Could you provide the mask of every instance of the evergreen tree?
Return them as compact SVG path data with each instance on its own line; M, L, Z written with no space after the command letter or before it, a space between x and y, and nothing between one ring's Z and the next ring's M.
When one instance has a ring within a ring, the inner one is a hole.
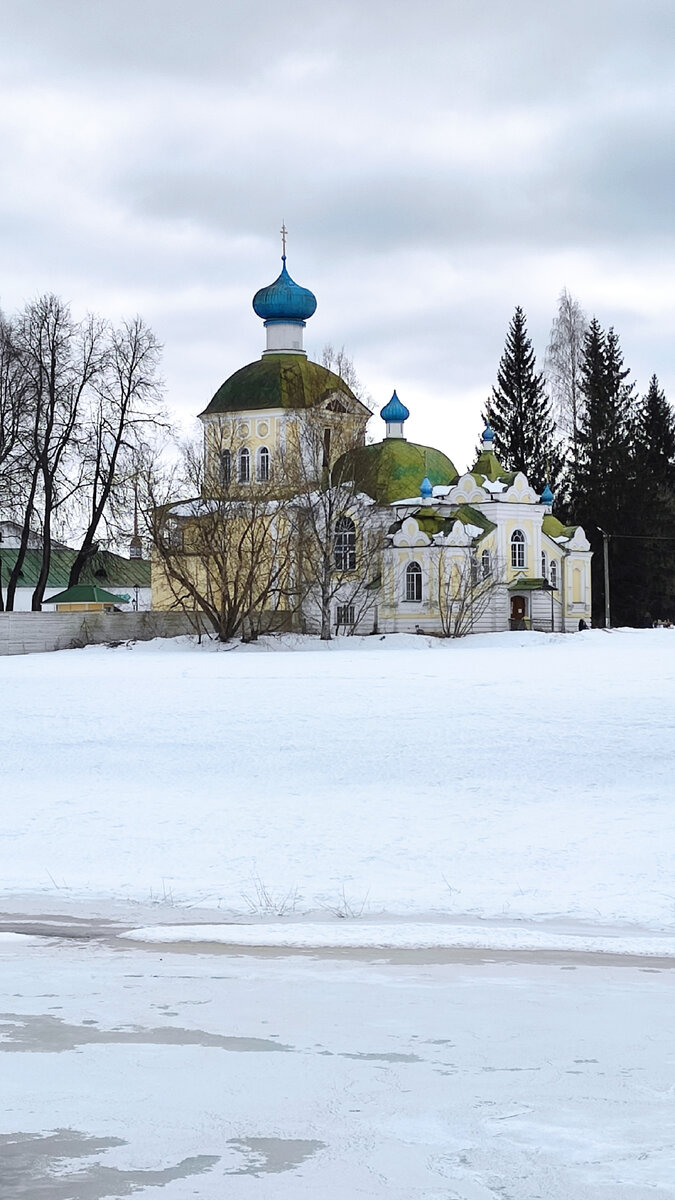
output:
M655 484L671 490L675 487L675 418L671 407L654 373L650 381L649 387L638 408L637 423L638 456L639 468Z
M639 570L640 585L637 590L645 624L657 619L675 619L675 481L675 420L672 409L654 374L647 390L638 407L636 461L638 473L637 486L638 503L635 510L641 537L630 544L632 558Z
M637 532L640 524L639 499L636 483L636 422L634 385L628 381L629 369L625 367L618 336L612 327L606 334L594 317L585 337L581 374L584 409L578 435L578 452L572 478L571 510L573 519L584 527L594 552L592 572L594 609L599 616L604 608L604 584L602 542L602 531L612 535L611 547L612 615L613 623L634 623L640 606L637 583L636 556L626 552L626 542L617 548L616 538Z
M560 447L555 438L555 424L552 417L550 402L545 389L543 375L536 371L535 356L527 331L525 315L521 307L517 307L510 325L497 376L497 386L493 387L484 418L492 427L495 437L495 450L505 467L512 471L522 471L536 490L543 490L547 477L555 490L562 463Z

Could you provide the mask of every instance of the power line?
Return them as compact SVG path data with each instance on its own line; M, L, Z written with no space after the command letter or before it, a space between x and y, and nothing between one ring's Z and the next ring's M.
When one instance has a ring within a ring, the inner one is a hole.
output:
M647 540L654 541L668 541L675 542L675 535L641 535L619 534L612 533L605 535L611 539Z

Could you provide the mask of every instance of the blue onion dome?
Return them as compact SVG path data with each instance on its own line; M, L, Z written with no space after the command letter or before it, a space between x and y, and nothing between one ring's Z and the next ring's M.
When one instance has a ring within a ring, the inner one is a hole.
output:
M316 297L310 290L296 284L286 270L286 256L282 255L282 272L273 283L256 291L252 304L255 312L263 321L280 322L304 322L315 313L317 305Z
M491 427L488 422L482 436L482 441L485 442L493 443L494 439L494 433Z
M540 497L540 502L546 505L552 505L554 500L554 495L552 491L548 482L547 482L543 491Z
M420 494L423 499L428 499L432 497L433 493L433 488L428 476L425 476L420 486Z
M409 418L409 410L402 404L397 395L395 389L389 403L381 409L380 415L385 422L403 422Z

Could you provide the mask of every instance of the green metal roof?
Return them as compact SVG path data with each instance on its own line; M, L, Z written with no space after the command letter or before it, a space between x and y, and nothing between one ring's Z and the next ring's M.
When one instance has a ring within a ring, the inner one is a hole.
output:
M479 511L468 504L462 504L456 508L454 512L449 515L443 515L431 506L423 506L411 514L416 521L421 531L431 538L438 533L447 534L451 532L456 521L479 528L482 532L474 537L474 541L478 542L497 527ZM393 524L389 529L388 533L395 533L402 528L403 518Z
M349 451L338 460L332 477L348 482L354 481L359 488L379 504L389 504L399 500L418 497L422 480L427 476L433 486L450 486L458 477L458 472L449 458L439 450L396 438L387 438L381 442Z
M507 471L499 461L494 451L482 451L470 473L480 484L483 478L493 483L499 481L511 486L515 477L515 473Z
M541 577L537 578L515 578L508 586L508 591L548 591L557 589L552 589L550 584Z
M151 564L149 560L125 558L109 551L99 551L87 563L80 576L80 584L85 585L132 588L137 587L150 588ZM70 571L77 552L71 549L61 550L52 551L47 587L67 588ZM42 559L42 550L36 549L26 551L19 586L35 588L38 580ZM17 559L18 549L6 547L0 549L0 562L2 566L2 585L6 588L8 579Z
M544 517L542 523L542 530L546 535L554 540L561 537L568 539L572 538L576 532L577 526L564 526L559 519L548 512Z
M243 367L227 379L217 391L202 415L266 409L307 409L319 404L334 392L341 392L353 405L356 399L347 384L337 375L325 367L310 361L302 355L278 354L264 357Z
M108 604L129 603L129 597L116 595L96 586L88 585L76 585L46 599L43 603L54 604L79 603L103 603Z

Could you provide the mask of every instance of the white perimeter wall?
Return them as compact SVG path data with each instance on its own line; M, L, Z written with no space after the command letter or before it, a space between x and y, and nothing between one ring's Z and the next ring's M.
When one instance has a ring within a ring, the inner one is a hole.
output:
M107 644L133 640L150 640L156 637L172 637L196 632L194 619L188 614L172 612L99 613L14 612L0 614L0 656L78 648L92 644Z

